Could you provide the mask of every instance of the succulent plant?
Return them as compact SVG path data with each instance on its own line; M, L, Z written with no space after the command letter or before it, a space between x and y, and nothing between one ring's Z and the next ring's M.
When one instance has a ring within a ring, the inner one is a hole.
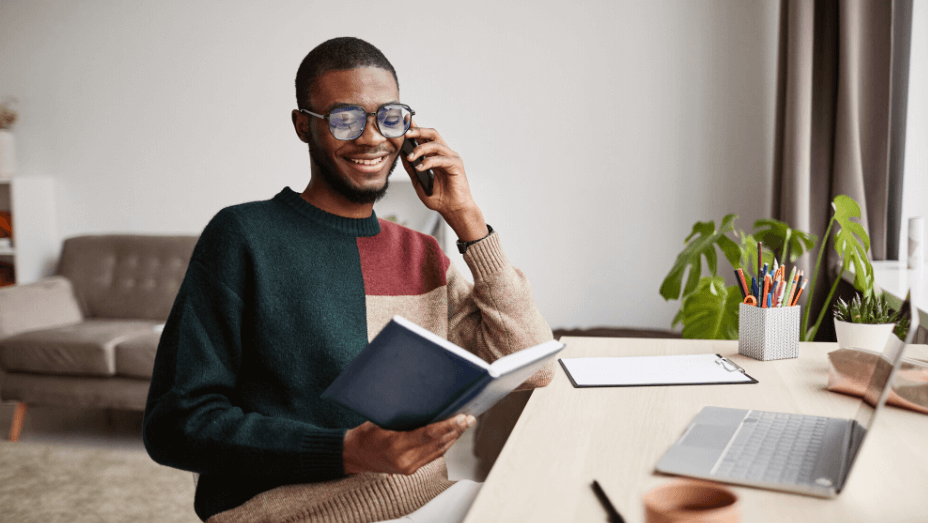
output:
M909 319L890 308L885 297L882 293L875 292L863 298L859 293L854 296L849 303L839 297L833 309L835 319L849 323L872 324L881 324L896 323L894 332L900 339L904 339L908 329Z

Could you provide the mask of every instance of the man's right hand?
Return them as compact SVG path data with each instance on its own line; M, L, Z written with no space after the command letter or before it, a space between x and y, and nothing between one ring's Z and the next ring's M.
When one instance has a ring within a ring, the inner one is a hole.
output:
M426 464L445 454L466 429L472 426L476 421L473 416L461 414L453 418L435 423L410 431L390 431L368 422L347 431L344 441L343 459L345 472L349 474L364 472L394 473L410 475Z

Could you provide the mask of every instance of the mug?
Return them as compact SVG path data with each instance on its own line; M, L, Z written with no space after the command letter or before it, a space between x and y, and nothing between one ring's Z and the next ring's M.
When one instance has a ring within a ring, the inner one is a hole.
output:
M655 487L644 495L645 521L651 523L736 523L741 521L741 517L737 495L731 490L719 484L706 481L686 479L678 480Z

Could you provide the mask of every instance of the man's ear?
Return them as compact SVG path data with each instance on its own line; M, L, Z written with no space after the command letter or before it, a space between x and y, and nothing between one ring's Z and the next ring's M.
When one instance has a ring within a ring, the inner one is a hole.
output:
M291 115L295 131L301 141L308 144L308 135L309 131L308 126L308 118L297 110L292 110Z

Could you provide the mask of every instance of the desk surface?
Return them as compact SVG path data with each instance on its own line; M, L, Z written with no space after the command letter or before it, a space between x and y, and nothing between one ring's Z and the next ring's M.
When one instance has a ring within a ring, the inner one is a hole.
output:
M760 382L753 385L712 385L659 387L573 388L560 366L550 386L535 390L464 523L530 521L541 522L606 521L606 514L589 486L597 479L628 523L643 522L642 494L675 478L652 471L655 464L702 407L708 405L844 417L854 417L860 400L825 390L828 372L827 353L838 348L834 343L801 343L798 358L764 362L737 355L737 341L584 338L563 338L567 346L561 357L624 356L703 353L710 352L728 356ZM845 488L837 498L829 500L732 485L740 497L743 521L814 521L819 522L926 521L928 509L928 416L890 406L883 410L862 449ZM909 346L906 356L926 357L927 346Z

